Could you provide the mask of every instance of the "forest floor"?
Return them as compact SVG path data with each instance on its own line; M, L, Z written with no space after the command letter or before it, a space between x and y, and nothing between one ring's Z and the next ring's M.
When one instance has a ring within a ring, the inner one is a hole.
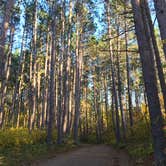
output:
M63 153L57 155L52 158L35 161L32 165L33 166L133 166L132 161L128 154L123 151L119 150L117 150L108 145L88 145L86 146L81 148L75 149L75 150Z

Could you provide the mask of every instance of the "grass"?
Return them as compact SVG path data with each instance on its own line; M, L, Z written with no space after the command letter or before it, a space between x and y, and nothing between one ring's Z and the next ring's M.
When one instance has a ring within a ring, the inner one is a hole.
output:
M134 124L132 128L127 128L129 129L127 133L126 140L122 142L117 145L114 145L118 147L116 148L124 149L131 157L136 164L145 165L146 162L148 162L151 166L153 162L153 152L154 152L152 144L152 139L149 127L146 122L142 121L138 121L138 122ZM150 160L148 159L150 158L151 158Z
M127 126L126 138L125 142L123 139L118 145L116 142L115 136L112 130L106 131L104 135L104 142L107 144L111 145L115 148L120 149L122 149L127 152L136 164L145 165L145 162L150 159L152 161L148 161L149 165L146 166L152 165L153 159L153 150L152 141L149 124L149 120L148 119L144 119L144 117L140 112L140 116L139 114L135 115L134 124L132 127Z
M29 165L35 160L43 158L53 157L55 154L68 151L76 147L71 141L66 142L66 144L62 145L57 145L54 141L53 143L50 147L45 143L46 137L46 132L42 130L37 130L33 131L30 135L27 129L8 129L10 130L0 131L0 165L7 166ZM56 140L56 133L54 133L53 136L53 140Z

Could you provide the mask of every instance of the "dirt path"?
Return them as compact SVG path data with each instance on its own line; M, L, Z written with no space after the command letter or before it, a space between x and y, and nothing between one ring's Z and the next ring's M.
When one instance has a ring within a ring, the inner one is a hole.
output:
M94 146L90 146L81 148L74 151L58 155L55 157L51 159L48 159L43 161L39 161L33 164L33 166L132 166L129 156L123 152L119 151L117 151L109 146L103 145L96 145Z

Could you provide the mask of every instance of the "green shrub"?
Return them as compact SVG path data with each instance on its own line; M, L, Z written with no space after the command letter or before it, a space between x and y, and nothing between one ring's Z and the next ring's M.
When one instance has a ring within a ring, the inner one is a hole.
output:
M46 132L41 130L35 130L30 133L29 133L28 129L22 129L24 128L17 129L11 128L13 129L3 130L5 131L0 131L0 147L3 148L8 148L12 147L25 145L27 144L44 143L46 138Z
M96 138L96 134L94 133L90 133L92 134L89 134L85 136L81 136L80 139L81 142L89 144L96 144L97 142Z

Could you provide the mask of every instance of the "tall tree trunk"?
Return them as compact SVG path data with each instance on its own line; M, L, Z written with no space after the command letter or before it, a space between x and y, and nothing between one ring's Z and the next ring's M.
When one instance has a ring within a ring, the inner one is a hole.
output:
M1 30L0 39L0 55L1 53L0 62L0 73L1 89L2 87L2 83L4 79L4 70L5 62L7 59L6 55L5 54L5 46L7 34L7 31L9 27L9 23L11 18L12 10L14 6L15 2L15 0L9 0L3 3L6 3L5 8L4 16L2 24L0 24L0 32Z
M23 74L23 68L25 61L25 57L24 46L27 39L26 30L26 22L25 24L25 28L23 30L21 45L20 53L19 58L18 72L17 72L18 74L16 76L17 79L15 84L14 87L14 91L12 97L12 104L10 109L9 110L9 121L10 121L14 118L13 114L14 116L14 110L16 103L16 99L19 97L17 97L20 85L20 79L18 78L21 78Z
M12 26L10 30L10 39L7 51L7 59L5 63L3 74L4 74L4 80L2 81L1 90L0 108L0 128L2 128L4 124L5 112L5 108L4 110L5 105L5 101L7 90L7 83L9 79L11 65L12 51L13 44L14 32L14 27Z
M60 144L62 143L62 133L63 135L62 130L62 96L63 98L62 93L62 73L63 75L62 71L63 67L62 69L63 65L62 67L62 62L63 61L59 60L59 64L58 77L58 112L57 117L58 115L57 123L58 131L57 135L58 133L57 138L57 143Z
M141 7L142 8L144 4L143 5L142 1L136 0L132 0L132 5L134 16L135 26L138 43L140 54L143 72L143 76L145 87L145 88L147 95L151 125L152 133L154 149L156 165L166 165L166 160L164 152L165 143L164 142L164 134L162 129L163 127L163 122L161 112L160 104L158 95L157 82L155 70L154 59L153 52L150 45L149 39L151 35L151 34L148 33L147 29L146 20L144 20L144 16L143 18Z
M108 105L108 94L107 81L107 76L108 75L104 76L104 90L105 104L106 118L107 126L107 130L109 127L109 118Z
M35 5L34 18L33 27L34 25L33 30L33 38L32 55L32 60L33 58L32 63L32 112L30 120L30 131L34 128L35 124L36 113L37 99L36 101L37 91L37 79L36 81L37 77L37 10L38 0L35 0L34 5Z
M163 48L165 56L166 59L166 20L165 22L166 18L166 1L164 0L152 0L154 1L155 11L156 9L156 14L160 30L161 37L163 44Z
M130 124L131 128L133 126L133 122L132 107L132 101L131 96L130 81L130 66L129 62L128 47L128 39L127 26L127 22L126 17L127 17L125 14L124 18L125 16L124 20L125 18L125 42L126 58L126 63L127 79L127 87L128 103L128 108L129 114ZM126 0L125 0L124 11L126 14L126 4L127 6Z
M41 127L44 128L46 123L46 117L47 105L48 103L47 104L48 99L47 101L48 93L48 83L49 67L50 55L49 48L50 40L49 42L50 37L48 31L49 33L49 27L48 29L47 36L46 45L46 49L45 62L44 75L43 86L42 99L43 97L42 108L41 123Z
M69 21L68 30L68 35L67 40L68 38L67 49L66 66L65 74L65 78L64 83L65 81L64 92L65 92L64 97L64 109L63 122L62 121L63 126L64 127L62 127L65 133L67 133L67 129L69 120L68 118L69 112L69 108L70 92L70 72L71 68L70 70L71 64L71 32L72 16L72 0L70 0L69 5L69 10L68 23ZM64 123L64 121L65 121L67 122Z
M118 76L118 91L119 103L121 115L122 130L123 136L124 141L126 138L126 126L125 119L124 110L122 102L122 83L121 79L120 66L120 57L118 51L117 53L117 70L118 74L117 72ZM117 51L119 48L119 41L117 38Z
M116 87L115 78L115 70L113 64L114 66L113 61L113 56L112 47L112 43L110 39L111 39L111 35L110 20L111 20L110 15L110 5L109 1L106 0L107 10L107 20L108 28L109 44L109 48L110 60L111 70L112 76L111 74L112 80L112 82L113 96L115 104L116 116L116 139L117 143L119 142L121 138L120 133L120 124L119 117L118 102Z
M97 49L97 44L96 47L96 52L97 60L96 58L97 63L97 67L96 65L94 70L95 70L96 77L94 78L93 79L93 87L94 95L94 99L95 103L94 101L96 116L97 125L96 123L97 140L97 143L101 143L102 141L102 116L101 112L100 97L100 80L99 76L100 72L99 63L99 59Z
M41 73L40 72L41 68L40 61L37 65L37 115L36 122L38 129L40 126L40 120L42 107L41 106Z
M52 142L52 137L53 123L55 107L55 68L56 52L55 53L56 45L56 18L54 17L51 27L52 29L52 34L53 32L52 36L51 51L50 68L50 73L49 90L49 104L48 102L49 106L48 118L47 135L47 144L51 144ZM52 11L53 11L52 13L56 12L56 2L53 2L53 7Z
M97 83L98 85L97 79L96 81L94 77L93 79L93 83L94 99L94 105L96 121L96 135L97 143L101 143L102 139L102 128L101 113L99 99L100 98L98 86Z
M88 91L87 92L88 88L86 85L85 90L85 100L86 104L85 108L86 106L85 111L85 117L86 129L86 133L88 136L89 132L89 125L88 112L88 106L87 108L88 101L88 97L87 99L88 93L87 95Z
M152 49L154 49L155 58L157 66L158 73L161 89L163 95L164 103L165 113L166 111L166 85L165 81L164 74L162 66L162 64L159 51L156 39L154 32L154 28L152 23L149 9L148 5L146 1L144 1L144 7L142 8L144 11L145 18L146 16L148 17L144 19L147 19L147 23L149 26L149 31L150 31L149 33L151 34L151 38L153 47Z
M77 12L76 14L76 20L77 18L76 27L76 73L75 77L76 75L75 86L75 107L74 124L74 140L77 145L78 143L78 131L79 127L80 111L80 62L81 64L80 59L80 55L79 51L80 43L80 39L79 35L80 37L79 30L80 28L79 23L80 25L79 21L79 17Z
M65 46L66 42L65 44L66 37L65 39L65 33L66 29L67 29L65 25L66 25L66 15L65 17L66 8L65 1L60 2L62 3L62 7L61 14L62 12L61 16L62 18L61 17L62 23L62 36L61 34L62 42L62 48L63 60L64 58L63 63L63 72L64 78L63 76L63 81L62 98L63 96L62 105L62 125L61 123L62 127L61 126L62 133L62 137L66 136L65 135L65 133L67 125L67 116L68 108L69 104L68 106L69 88L68 79L69 69L70 47L69 49L67 45L67 49ZM70 36L68 33L68 43L70 46ZM70 30L67 32L70 33ZM70 16L70 13L69 14Z

